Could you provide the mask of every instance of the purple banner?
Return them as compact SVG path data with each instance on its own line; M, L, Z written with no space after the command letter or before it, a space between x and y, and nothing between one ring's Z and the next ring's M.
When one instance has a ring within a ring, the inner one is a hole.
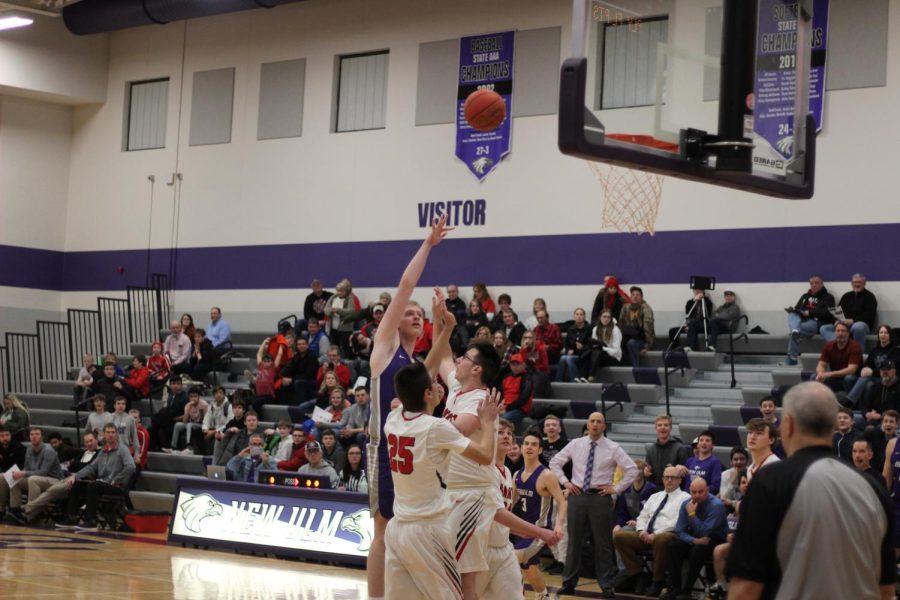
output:
M799 6L796 0L759 0L759 5L754 96L754 136L757 147L754 153L754 161L757 166L783 172L787 161L793 154L794 113ZM809 80L809 111L815 119L817 132L821 131L824 105L827 27L829 0L814 0L811 42L812 47Z
M456 156L465 163L475 177L481 181L497 166L503 157L509 153L511 142L511 109L513 78L513 64L515 31L465 37L460 40L459 74L457 108ZM490 89L501 95L506 105L506 117L498 128L489 132L480 132L470 127L465 119L463 108L466 98L477 89Z

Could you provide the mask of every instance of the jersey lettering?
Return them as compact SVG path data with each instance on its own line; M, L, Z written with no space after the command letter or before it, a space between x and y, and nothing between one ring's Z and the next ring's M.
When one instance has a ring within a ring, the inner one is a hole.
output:
M445 408L443 412L442 417L446 420L452 423L458 418L458 415L450 411L449 409Z
M415 438L408 436L397 436L389 433L388 438L390 465L392 471L407 475L413 473L413 459L412 448L415 443Z

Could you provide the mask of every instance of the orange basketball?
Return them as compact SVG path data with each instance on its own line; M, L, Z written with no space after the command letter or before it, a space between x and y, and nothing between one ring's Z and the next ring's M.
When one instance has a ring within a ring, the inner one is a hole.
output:
M464 105L464 115L467 122L472 128L478 131L487 132L495 130L503 121L506 115L506 106L502 96L493 90L485 89L480 89L471 93L466 99Z

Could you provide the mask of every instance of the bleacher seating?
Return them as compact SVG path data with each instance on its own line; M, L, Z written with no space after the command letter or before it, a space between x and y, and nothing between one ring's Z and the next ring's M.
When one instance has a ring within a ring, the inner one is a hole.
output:
M668 397L670 413L675 421L673 433L688 444L703 430L713 430L716 441L715 455L727 466L729 452L733 443L746 443L746 421L759 414L758 405L762 397L773 393L778 399L787 387L809 378L814 371L823 342L818 336L802 342L799 367L780 366L787 343L787 335L752 335L735 345L735 387L731 388L731 367L725 354L705 352L674 353L670 364L685 366L684 370L670 369ZM551 383L551 398L535 398L534 407L539 410L552 409L563 416L563 426L569 437L579 436L589 414L602 409L605 392L609 436L635 458L644 457L645 445L655 439L653 419L667 411L663 356L666 340L658 338L654 348L643 357L639 368L622 366L602 369L598 383ZM175 481L178 477L205 477L204 457L178 454L150 453L148 466L136 483L130 498L137 509L171 511ZM65 425L75 423L72 388L77 367L69 371L70 380L43 380L40 394L19 394L31 409L32 423L76 441L76 429ZM243 370L252 368L258 342L272 332L233 332L234 350L243 356L233 358L226 372L217 374L209 382L222 383L227 388L246 387ZM265 405L261 411L261 425L268 428L282 418L296 421L300 418L293 406ZM146 419L151 413L150 401L144 398L138 405ZM518 434L539 423L525 418L517 427ZM133 344L132 352L150 354L149 344ZM119 361L122 366L130 364L130 356L120 356ZM876 336L870 336L867 345L871 349Z

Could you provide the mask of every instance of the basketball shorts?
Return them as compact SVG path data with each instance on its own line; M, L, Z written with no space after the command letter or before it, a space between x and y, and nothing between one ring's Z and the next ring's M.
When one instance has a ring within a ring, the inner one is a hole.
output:
M455 488L446 490L453 504L448 521L455 536L455 555L460 573L466 573L484 571L488 569L486 551L491 527L496 511L504 507L498 486L478 488Z
M453 555L454 546L452 530L443 515L435 518L412 521L393 519L388 523L385 535L386 554L385 559L385 600L412 600L417 599L462 600L462 583Z
M524 600L522 577L515 553L511 544L502 547L488 546L485 553L488 563L488 570L478 573L476 577L476 588L479 598L486 600Z
M386 444L380 444L368 443L367 448L367 472L370 510L373 517L377 511L386 519L393 518L394 491L387 448Z

